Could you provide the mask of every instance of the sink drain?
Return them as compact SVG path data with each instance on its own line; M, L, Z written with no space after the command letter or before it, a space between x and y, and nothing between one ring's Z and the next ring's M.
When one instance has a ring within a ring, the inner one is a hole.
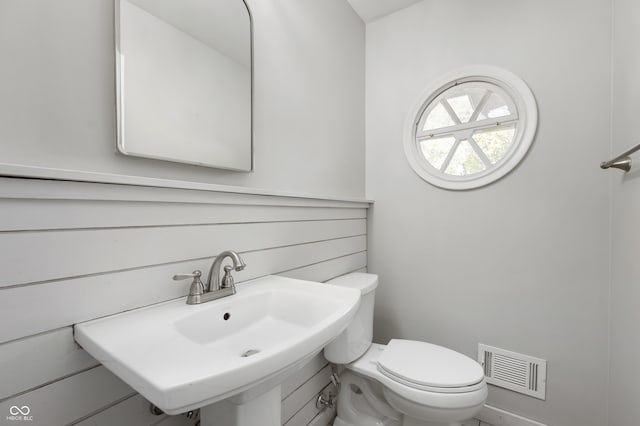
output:
M260 350L258 349L251 349L246 351L240 356L243 357L248 357L256 354L260 352Z

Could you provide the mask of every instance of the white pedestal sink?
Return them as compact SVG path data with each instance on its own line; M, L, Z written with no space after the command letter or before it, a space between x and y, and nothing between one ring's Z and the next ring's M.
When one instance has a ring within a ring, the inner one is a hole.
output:
M201 408L200 414L201 422L201 426L217 426L221 425L252 426L281 426L281 385L277 386L263 394L256 397L244 403L237 404L227 399Z
M201 407L201 426L262 426L280 426L280 384L291 372L300 367L347 327L357 309L361 296L358 290L275 276L269 276L241 284L236 295L198 305L186 305L184 298L75 325L75 340L88 352L129 385L168 414L177 414Z

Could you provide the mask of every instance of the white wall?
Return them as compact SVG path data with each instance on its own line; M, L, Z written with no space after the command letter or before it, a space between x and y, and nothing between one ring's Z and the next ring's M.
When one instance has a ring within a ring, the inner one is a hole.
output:
M115 153L114 38L113 0L63 0L52 2L33 0L3 0L0 4L0 51L3 57L0 73L0 138L3 147L0 162L130 175L134 175L263 188L289 192L360 198L364 192L364 24L344 0L248 0L254 18L255 86L255 173L238 173L122 156Z
M639 393L637 384L640 380L640 370L636 367L640 356L640 311L638 307L640 299L640 263L637 258L640 251L640 237L638 221L640 214L640 171L637 153L633 158L635 166L627 175L616 170L609 172L612 186L612 272L610 340L611 374L609 389L609 426L621 426L637 424L640 417ZM640 55L637 50L640 43L640 27L637 22L640 15L640 4L634 0L613 0L613 84L612 157L640 142L635 126L640 115Z
M609 155L610 91L610 1L604 0L585 2L579 0L520 2L493 0L483 2L427 0L367 25L366 74L367 196L376 200L369 217L369 270L381 276L376 308L375 339L383 343L392 337L421 339L450 347L475 358L480 342L548 359L547 401L541 401L491 386L488 404L556 426L601 426L606 424L607 314L609 249L608 178L597 165ZM459 193L438 189L421 180L410 168L402 150L403 123L411 105L430 82L452 69L471 64L487 64L507 68L527 81L538 101L540 126L534 144L522 164L505 178L484 188Z

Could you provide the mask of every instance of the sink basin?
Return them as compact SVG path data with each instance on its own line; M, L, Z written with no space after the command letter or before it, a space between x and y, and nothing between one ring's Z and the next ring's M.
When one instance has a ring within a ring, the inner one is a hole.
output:
M169 414L176 414L215 403L265 383L270 387L277 385L294 369L321 350L324 346L343 331L354 316L360 300L360 294L358 290L275 276L268 276L241 284L236 295L197 305L187 305L184 298L75 325L75 340L88 352L115 374L146 398Z

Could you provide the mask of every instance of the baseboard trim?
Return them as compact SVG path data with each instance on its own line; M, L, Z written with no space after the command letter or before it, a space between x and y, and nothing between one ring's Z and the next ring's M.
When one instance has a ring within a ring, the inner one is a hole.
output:
M481 412L475 417L483 422L488 423L494 426L548 426L548 425L509 412L489 405L485 405Z

